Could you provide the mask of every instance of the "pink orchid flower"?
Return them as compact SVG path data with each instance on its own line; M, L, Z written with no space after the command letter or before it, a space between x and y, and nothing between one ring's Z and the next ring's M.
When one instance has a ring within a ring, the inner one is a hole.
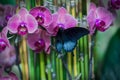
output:
M51 39L50 41L50 36L48 34L45 30L39 29L39 30L32 34L29 34L27 37L27 42L29 47L36 52L38 52L36 53L43 51L41 50L45 50L45 52L49 54L50 52L50 48L51 42L50 44Z
M52 19L52 15L49 9L45 8L47 7L39 6L41 7L35 7L30 10L30 14L34 16L35 17L37 21L39 26L43 26L43 27L47 26L51 23Z
M6 47L6 49L0 53L0 65L4 66L3 65L5 66L3 67L11 66L15 63L16 59L16 55L15 48L12 46L8 47Z
M120 9L120 0L109 0L108 5L110 8L116 9Z
M90 6L87 17L87 21L89 26L90 34L93 34L96 29L102 32L108 29L112 23L114 19L114 18L111 12L109 12L106 8L102 7L98 7L98 9L94 3L91 3Z
M73 27L75 27L77 25L77 21L74 17L69 14L65 8L61 7L62 8L59 8L58 12L55 13L51 16L53 16L53 20L51 24L50 25L46 27L46 29L48 32L49 33L53 35L54 37L57 33L59 28L66 29Z
M1 27L5 27L6 26L9 19L14 15L16 11L16 7L15 7L11 5L3 5L5 6L1 5L0 6L0 25Z
M7 34L8 30L5 26L5 29L4 27L1 33L0 31L0 53L6 49L6 47L9 47L10 45L9 40L7 38Z
M18 33L18 34L23 36L24 35L28 33L33 33L37 30L38 26L38 24L35 18L30 14L29 13L27 10L28 9L22 8L21 8L18 13L10 18L7 25L9 31L13 33Z

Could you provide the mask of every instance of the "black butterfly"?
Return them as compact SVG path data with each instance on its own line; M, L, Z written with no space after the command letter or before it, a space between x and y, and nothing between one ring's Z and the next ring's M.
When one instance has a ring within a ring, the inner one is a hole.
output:
M62 49L67 52L72 52L73 51L77 44L77 40L83 36L88 34L90 32L86 29L81 27L72 27L74 28L70 28L63 30L65 29L60 28L55 38L56 38L56 42L55 46L58 52L61 52Z

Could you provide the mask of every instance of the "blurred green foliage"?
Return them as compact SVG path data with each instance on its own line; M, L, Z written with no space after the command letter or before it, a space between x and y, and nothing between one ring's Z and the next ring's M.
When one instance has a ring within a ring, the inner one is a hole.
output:
M15 5L16 3L15 2L17 1L13 0L0 0L0 4L4 4L2 5L7 4Z

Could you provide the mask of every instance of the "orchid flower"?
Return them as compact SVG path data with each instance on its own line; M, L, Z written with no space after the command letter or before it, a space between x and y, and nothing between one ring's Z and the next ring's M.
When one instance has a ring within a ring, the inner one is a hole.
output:
M1 5L0 6L0 26L5 27L6 26L9 19L15 14L16 9L17 8L11 5L3 5L5 6Z
M7 38L7 33L8 31L6 27L4 28L3 29L1 33L0 31L0 53L6 49L6 47L9 47L10 45L9 40Z
M22 36L28 33L33 33L37 30L38 26L38 24L35 18L30 14L29 13L27 10L28 9L22 8L21 8L18 13L10 18L7 25L9 31L13 33L17 33Z
M37 53L42 51L43 50L47 53L49 54L50 52L50 40L51 42L49 34L44 30L40 29L39 30L32 34L28 34L27 39L28 46Z
M62 8L59 8L58 12L55 13L51 16L53 16L53 20L51 24L48 26L46 28L48 32L49 33L53 35L54 37L57 33L59 28L65 29L69 28L74 27L77 25L77 21L74 17L69 14L65 8L61 7Z
M116 9L120 9L120 0L109 0L108 5L110 8Z
M93 34L96 29L102 32L108 29L112 23L114 19L114 18L111 12L109 12L106 8L102 7L98 7L98 9L94 3L91 3L90 6L87 17L87 21L89 26L90 34Z
M35 17L37 21L39 26L43 26L43 27L47 26L51 23L52 19L52 15L49 9L45 8L47 7L39 6L41 7L35 7L30 10L30 14L34 16Z
M0 65L4 65L4 67L11 66L15 63L16 57L16 55L15 48L12 46L8 47L6 47L6 49L0 53Z

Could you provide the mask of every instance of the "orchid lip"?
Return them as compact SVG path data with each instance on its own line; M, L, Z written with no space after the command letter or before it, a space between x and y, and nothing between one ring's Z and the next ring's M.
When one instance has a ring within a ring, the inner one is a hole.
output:
M7 46L6 42L2 39L0 39L0 52L4 50L5 50L6 46Z
M28 31L26 26L25 23L21 23L18 28L18 34L22 36L26 34Z
M35 45L35 48L36 46L35 52L39 52L43 50L45 47L45 43L43 39L38 39L40 40L36 41L34 45Z
M65 25L64 27L64 24L60 24L62 23L58 24L57 23L57 27L64 29Z
M39 13L36 18L37 21L39 25L42 25L44 22L44 15L40 13Z
M98 27L104 27L105 26L105 22L103 20L97 19L96 18L95 26Z

